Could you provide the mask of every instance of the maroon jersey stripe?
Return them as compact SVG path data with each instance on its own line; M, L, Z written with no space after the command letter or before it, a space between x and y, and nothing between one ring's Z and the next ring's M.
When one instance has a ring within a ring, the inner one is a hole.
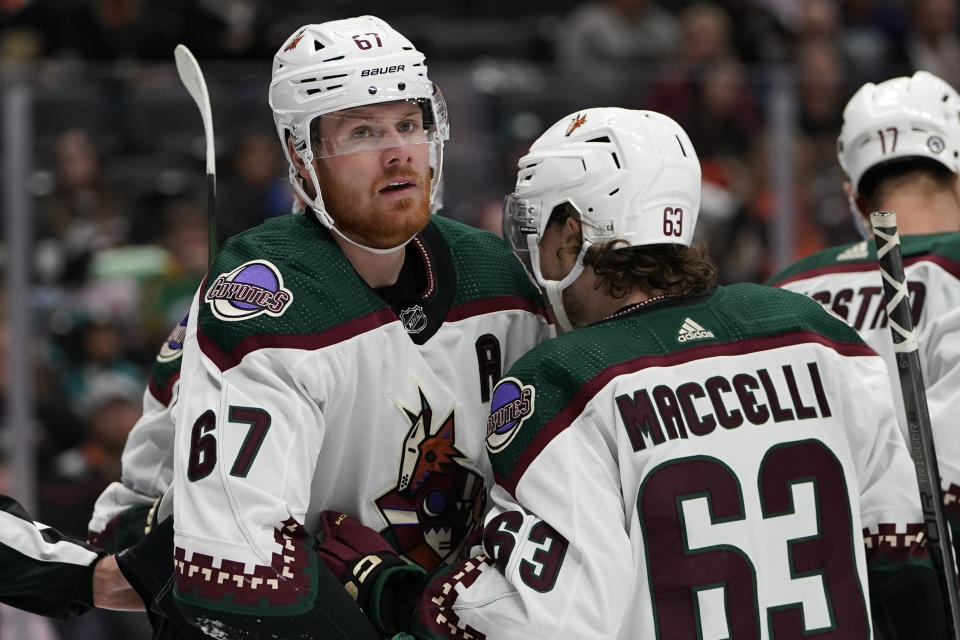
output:
M288 348L304 350L316 350L344 341L398 320L392 309L386 308L318 333L310 334L262 334L250 336L237 343L229 352L223 350L199 328L197 336L200 349L223 372L235 366L249 353L266 348Z
M806 270L784 279L773 284L773 286L780 287L791 282L827 275L842 273L850 273L872 271L878 270L877 263L870 261L830 265ZM904 266L909 266L921 262L931 262L937 265L958 279L960 279L960 264L940 255L929 254L904 258Z
M163 386L160 386L154 377L150 377L148 385L148 389L153 397L165 406L169 406L172 399L172 390L175 383L180 377L180 371L169 376Z
M525 297L508 295L489 298L473 301L459 305L450 309L445 319L448 323L480 315L502 311L517 310L525 311L542 316L549 321L549 316L544 308Z

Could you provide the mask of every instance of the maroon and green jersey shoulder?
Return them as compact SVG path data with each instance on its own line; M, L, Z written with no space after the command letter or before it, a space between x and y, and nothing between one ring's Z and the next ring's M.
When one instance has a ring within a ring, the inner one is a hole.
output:
M820 251L798 261L770 278L765 284L779 287L791 282L829 274L876 270L876 248L872 240L865 240L860 242L843 245ZM906 266L923 261L935 263L960 279L960 233L950 232L946 233L901 236L901 251Z
M359 277L332 237L313 217L301 214L272 219L247 232L231 238L221 250L201 293L198 321L198 340L203 350L223 371L235 365L246 353L265 347L312 349L325 347L399 320L414 325L420 321L427 327L412 338L419 344L429 339L445 321L456 320L483 312L519 308L543 314L543 304L535 287L498 237L438 215L407 247L407 261L422 261L422 287L406 310L394 307ZM400 277L408 278L407 264Z
M509 487L514 487L530 458L528 448L536 449L575 421L587 402L613 378L647 368L681 364L709 357L760 351L802 342L818 342L856 355L873 353L850 326L824 311L818 303L802 295L755 284L723 285L708 295L656 301L538 345L514 365L496 389L487 426L488 448L498 479ZM528 405L521 405L525 396L536 395Z

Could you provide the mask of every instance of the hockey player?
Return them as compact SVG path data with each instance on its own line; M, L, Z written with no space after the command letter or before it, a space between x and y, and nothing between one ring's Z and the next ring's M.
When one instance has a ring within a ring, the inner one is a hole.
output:
M316 588L325 571L313 549L321 508L343 509L379 532L422 573L456 556L467 532L481 522L491 475L482 427L497 379L522 353L553 333L538 292L501 239L431 213L431 200L439 179L448 124L443 97L428 78L423 55L384 21L369 16L303 26L292 34L275 55L269 98L296 192L310 206L304 214L275 218L226 242L193 303L187 327L175 419L174 502L176 601L183 612L215 637L327 638L320 625L330 608L343 606ZM365 606L366 590L356 595Z
M700 165L688 135L673 121L657 112L610 109L583 110L551 126L520 161L516 190L505 202L504 233L549 297L559 322L576 330L539 345L513 365L494 390L486 442L497 479L483 537L483 553L432 581L418 607L415 631L422 638L558 639L871 637L871 601L891 597L915 616L910 637L940 637L944 630L934 574L921 539L921 511L910 458L896 424L884 362L844 323L804 296L752 284L718 286L703 247L690 246L700 202Z
M838 159L849 180L845 184L858 227L868 236L870 226L867 217L871 211L887 210L896 212L907 281L938 460L947 515L956 537L960 529L960 438L956 437L956 417L960 401L960 184L960 95L943 80L923 70L910 77L897 77L876 85L868 83L861 87L846 105L838 146ZM812 254L771 279L770 284L809 295L845 319L887 361L902 430L906 425L891 336L884 310L881 278L877 268L874 242L870 239Z

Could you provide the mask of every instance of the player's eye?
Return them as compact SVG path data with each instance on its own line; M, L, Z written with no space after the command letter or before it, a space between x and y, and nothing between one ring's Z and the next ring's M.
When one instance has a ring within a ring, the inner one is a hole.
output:
M353 128L350 132L349 137L352 139L362 139L369 138L375 136L375 132L372 127L368 126L360 126Z
M414 133L420 131L421 127L418 122L412 119L407 119L409 120L404 120L397 124L397 128L398 132L406 134L410 133Z

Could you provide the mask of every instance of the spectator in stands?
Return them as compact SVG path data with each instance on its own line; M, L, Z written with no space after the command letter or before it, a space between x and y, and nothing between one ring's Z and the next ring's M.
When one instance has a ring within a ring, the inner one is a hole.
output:
M165 341L172 326L176 326L189 309L192 298L207 270L208 260L208 224L206 203L201 204L195 198L181 198L168 203L163 208L162 222L158 234L167 257L161 271L145 279L141 286L139 327L143 334L144 347L153 352ZM223 215L221 222L229 217Z
M666 69L656 80L644 104L646 108L666 114L675 119L684 127L688 126L697 107L697 95L703 75L712 64L734 60L730 34L730 19L717 5L706 2L697 2L683 10L678 16L679 24L680 46Z
M90 253L97 250L120 245L126 241L128 225L125 216L125 203L108 184L103 175L100 156L88 133L81 129L69 129L58 137L55 150L54 188L50 196L40 201L38 208L37 234L41 237L59 238L65 259L64 277L73 284L85 273L85 265Z
M264 218L287 214L291 211L291 192L282 159L277 149L275 136L257 132L247 134L240 139L221 179L218 195L224 211L230 211L230 216L224 216L219 219L219 235L222 240L259 224Z
M564 71L578 73L600 86L623 79L625 69L630 69L628 77L643 73L643 63L659 64L668 61L677 50L678 30L674 17L654 0L595 0L578 6L567 16L558 30L557 53L558 62Z
M907 48L910 62L914 70L925 70L941 77L952 86L960 86L960 39L957 34L958 24L957 0L913 0L911 16L911 31L908 37Z

